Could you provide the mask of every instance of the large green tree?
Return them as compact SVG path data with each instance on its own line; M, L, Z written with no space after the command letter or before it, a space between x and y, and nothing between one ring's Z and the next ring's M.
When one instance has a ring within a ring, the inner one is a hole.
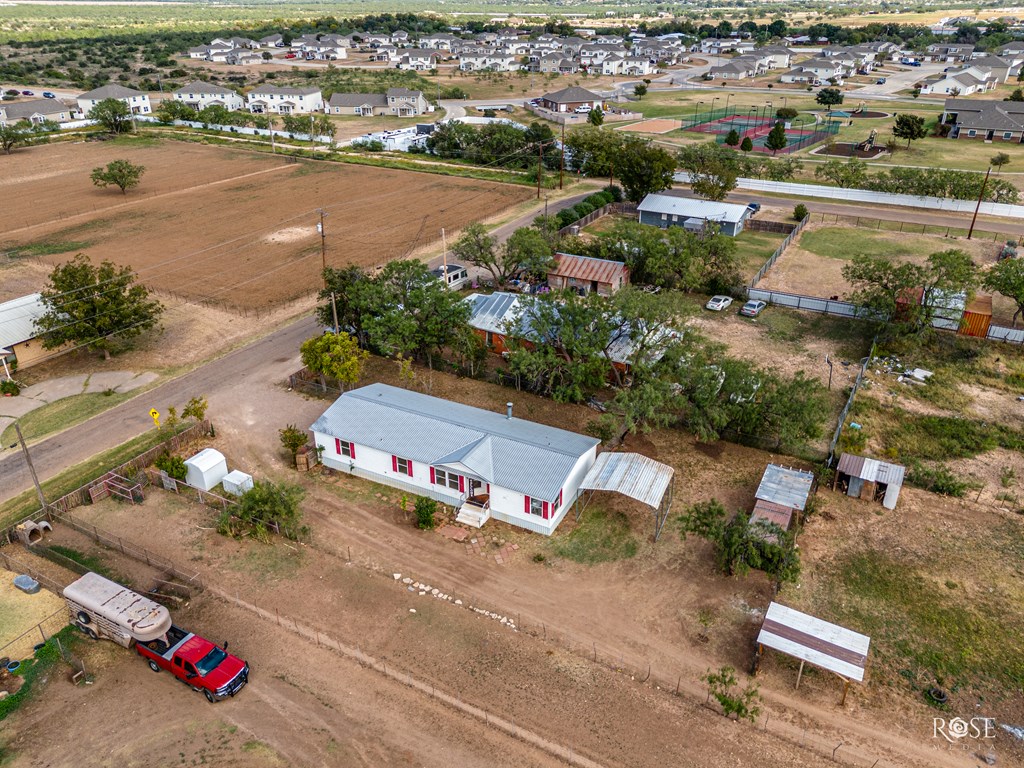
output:
M864 161L854 158L850 158L846 161L836 160L829 160L815 169L815 177L826 179L843 188L860 188L864 186L868 178L867 165Z
M670 187L673 183L676 166L675 157L666 150L655 146L644 140L629 136L624 143L616 167L627 199L632 202L639 203L649 194L659 192Z
M170 123L176 120L193 121L197 119L198 115L197 111L183 102L173 99L166 99L154 110L154 114L161 122Z
M92 108L87 115L88 119L95 120L108 132L114 134L125 133L131 131L133 123L132 112L126 103L118 99L109 98L101 101Z
M588 176L606 177L611 175L618 157L622 151L624 140L621 132L602 129L592 125L586 125L569 131L566 136L567 164L571 170L581 172Z
M5 124L0 126L0 148L5 154L9 154L18 146L24 144L28 137L29 133L19 124Z
M765 143L766 148L772 151L773 155L779 150L784 149L788 143L784 123L779 120L773 127L766 138Z
M924 138L927 134L924 117L908 113L901 113L896 115L895 120L895 124L892 130L894 137L907 140L907 148L909 148L912 141Z
M983 275L982 284L987 290L995 291L1016 302L1017 308L1013 316L1012 325L1016 327L1018 319L1024 312L1024 258L1008 258L1000 261L994 265Z
M688 145L679 150L678 157L680 168L689 174L691 187L696 195L708 200L723 201L736 186L739 173L738 158L734 152L714 142Z
M320 376L322 389L326 390L326 378L337 381L341 389L356 384L361 376L363 366L370 354L360 348L356 339L343 332L325 333L307 339L300 347L302 362L306 368Z
M41 294L45 312L36 322L37 331L42 335L44 348L53 349L69 344L103 352L105 359L109 359L111 350L121 346L128 346L131 340L156 326L163 309L159 301L152 299L146 287L136 282L136 275L129 266L119 267L106 260L97 267L82 253L76 258L55 268Z
M496 287L503 287L511 278L523 273L545 275L553 264L553 251L549 233L540 231L537 227L524 227L517 229L500 247L480 223L472 223L465 228L461 236L452 246L453 255L458 259L489 271L493 277Z
M133 188L139 184L142 176L146 169L141 165L134 164L125 159L110 161L105 167L98 167L93 169L90 177L94 185L98 187L117 186L125 196L128 189Z
M816 102L820 105L830 107L841 105L844 100L844 95L842 91L836 88L823 88L818 93L816 97Z

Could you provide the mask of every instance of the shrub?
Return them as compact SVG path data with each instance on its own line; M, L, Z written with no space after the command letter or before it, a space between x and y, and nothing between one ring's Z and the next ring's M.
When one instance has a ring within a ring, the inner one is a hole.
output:
M971 482L958 479L949 469L943 466L931 467L922 466L919 462L914 462L909 468L907 476L908 482L920 488L939 494L961 499L972 486Z
M569 208L558 211L557 217L559 228L563 228L575 222L578 218L572 208Z
M308 528L301 524L302 515L299 504L305 494L303 488L294 484L256 481L253 488L245 493L237 506L225 509L218 519L217 532L234 537L248 535L261 541L269 541L270 531L277 527L281 535L291 539L296 539L308 532Z
M756 718L760 710L756 702L761 700L756 685L750 684L743 690L738 690L738 682L734 668L726 666L721 668L717 673L710 670L700 679L708 685L708 695L714 697L722 707L723 713L727 718L735 714L737 720L747 719L753 722Z
M623 199L623 194L622 189L620 186L612 184L605 188L604 192L608 193L611 197L611 202L621 202Z
M16 396L20 394L20 387L18 383L12 380L4 380L0 382L0 395L7 395Z
M577 219L579 219L590 214L595 209L591 205L584 200L576 204L573 208Z
M172 455L168 453L164 453L154 461L154 465L159 469L167 473L168 476L180 481L185 481L187 474L187 470L184 461L181 457Z
M798 111L796 108L788 107L781 107L776 112L776 117L785 120L794 118L798 115Z
M435 500L425 497L418 497L415 504L414 510L416 517L416 524L419 529L428 530L435 528L435 521L434 517L436 512L437 504Z
M279 430L279 438L282 445L290 454L293 459L297 456L298 451L307 443L307 435L303 430L299 430L294 424L290 424Z
M793 218L797 221L801 221L808 216L808 210L806 206L802 203L795 206L793 214Z

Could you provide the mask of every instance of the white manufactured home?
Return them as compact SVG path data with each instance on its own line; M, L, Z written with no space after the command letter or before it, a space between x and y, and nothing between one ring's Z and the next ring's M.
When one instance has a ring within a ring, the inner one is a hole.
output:
M598 439L513 417L510 404L505 413L487 411L382 384L375 384L345 393L310 427L325 466L432 498L459 509L458 521L480 528L490 517L549 536L568 512L597 456Z

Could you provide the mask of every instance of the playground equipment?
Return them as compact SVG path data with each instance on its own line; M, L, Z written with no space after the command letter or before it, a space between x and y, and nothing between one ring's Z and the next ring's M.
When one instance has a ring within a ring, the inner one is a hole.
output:
M857 115L861 114L865 111L866 103L865 101L860 101L860 102L855 110L853 110L852 115Z
M868 139L856 145L856 151L869 151L873 149L877 134L876 129L871 129Z

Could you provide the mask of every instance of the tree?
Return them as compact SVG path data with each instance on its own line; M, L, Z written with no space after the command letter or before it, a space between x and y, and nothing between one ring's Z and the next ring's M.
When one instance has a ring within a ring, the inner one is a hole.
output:
M0 148L6 154L11 154L14 148L24 143L27 138L27 133L17 125L5 124L7 125L0 125Z
M863 161L852 157L845 161L835 159L826 161L823 165L818 166L815 171L815 177L824 178L843 188L856 188L863 187L867 179L867 164Z
M155 327L164 307L159 302L149 298L149 292L143 285L135 283L136 276L129 266L119 267L106 260L96 268L85 255L79 254L73 261L55 267L40 297L46 311L35 323L37 331L42 335L44 349L54 349L69 344L102 351L105 359L110 359L110 350L118 345L127 345L130 340Z
M736 147L740 144L741 140L738 131L734 128L729 131L724 141L725 144L731 147Z
M753 144L752 140L749 136L745 136L740 145L741 151L749 153L753 150Z
M995 291L1014 301L1018 307L1013 316L1012 324L1015 329L1019 317L1024 313L1024 258L1007 258L996 263L983 275L982 284L988 290Z
M308 443L308 436L306 432L297 428L294 424L290 424L279 430L279 438L282 445L288 452L294 461L300 449Z
M138 185L145 170L145 166L133 164L128 160L113 160L104 167L94 168L91 173L91 180L95 186L103 188L111 185L116 186L126 195L127 190Z
M927 135L924 117L907 113L900 113L895 116L895 124L893 128L893 133L894 137L907 140L907 149L912 141L923 138Z
M421 496L416 499L414 510L417 522L417 528L424 530L432 530L435 526L435 516L437 505L436 500L426 497Z
M678 153L679 166L689 174L691 187L698 196L708 200L723 201L736 186L739 173L739 168L736 157L733 152L713 142L684 146Z
M779 120L773 127L766 138L765 144L766 148L770 149L774 155L777 151L785 148L788 142L786 135L784 123Z
M836 88L823 88L818 93L816 97L816 102L820 105L828 107L836 106L842 104L844 100L844 95L842 91Z
M801 221L809 215L808 209L805 204L800 203L795 206L793 214L793 219L797 221Z
M1017 88L1012 92L1010 96L1003 99L1006 101L1020 102L1024 102L1024 92L1021 88ZM1022 69L1022 73L1024 73L1024 69Z
M336 381L341 389L357 383L361 375L363 366L370 354L360 348L356 339L343 332L327 333L307 339L300 348L303 365L312 372L320 375L322 389L326 392L326 377Z
M1007 153L999 152L990 159L990 164L999 172L1001 168L1011 162L1011 158Z
M600 106L596 106L588 113L587 122L593 126L600 127L604 121L604 113Z
M647 84L638 84L634 86L633 93L637 98L642 100L643 96L647 95L648 89Z
M623 148L623 133L616 131L605 131L596 126L586 125L567 132L565 144L567 151L568 167L574 171L580 171L588 176L608 176Z
M776 110L776 117L783 120L790 120L796 117L799 113L796 108L785 106L787 107L781 107Z
M87 115L88 119L97 121L107 132L114 134L124 133L131 130L133 120L131 111L126 102L111 98L102 100L91 109Z
M196 110L184 103L175 99L165 99L154 111L156 116L161 122L170 123L176 120L195 121L199 115Z
M192 419L197 422L202 422L205 418L208 407L208 402L205 396L199 395L191 398L182 408L181 417L187 419Z
M616 165L626 197L630 202L639 203L649 194L659 192L670 187L673 183L676 166L675 157L663 148L656 147L641 139L629 137L624 142L619 161Z
M738 690L738 681L736 677L734 668L727 666L721 668L717 673L710 670L700 679L708 685L708 696L716 699L722 708L724 715L728 718L735 714L737 720L747 720L754 722L759 714L760 710L756 703L761 700L757 686L751 683L742 690Z
M487 234L486 228L478 222L473 222L466 226L458 240L452 245L452 252L455 258L468 263L474 266L486 269L493 275L496 287L500 287L504 285L507 275L498 263L498 256L495 238Z

